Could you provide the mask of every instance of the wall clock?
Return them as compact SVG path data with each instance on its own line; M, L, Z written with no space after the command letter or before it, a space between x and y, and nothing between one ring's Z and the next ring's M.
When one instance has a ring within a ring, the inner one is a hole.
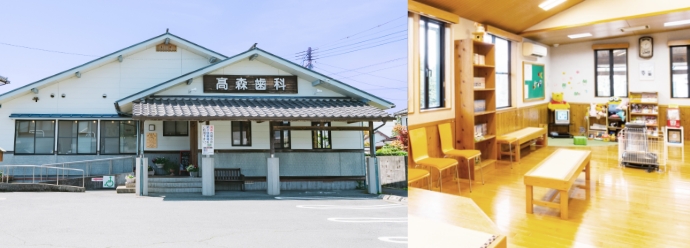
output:
M639 40L639 57L644 58L651 58L653 55L653 41L652 37L646 36L645 37L641 37Z

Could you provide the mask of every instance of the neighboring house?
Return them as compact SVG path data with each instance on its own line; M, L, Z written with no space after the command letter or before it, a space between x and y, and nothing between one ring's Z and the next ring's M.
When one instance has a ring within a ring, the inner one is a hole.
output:
M375 145L376 149L378 149L382 147L386 144L390 143L391 141L395 139L395 138L389 136L378 130L374 132L375 137L374 135ZM368 142L369 140L369 135L364 135L364 142Z
M406 107L405 109L398 111L393 114L400 123L403 126L407 127L408 125L408 120L407 122L408 116L408 111Z
M371 128L364 124L375 120L392 122L395 118L384 111L394 107L393 103L255 47L236 55L226 56L169 33L165 33L86 63L0 95L0 147L7 149L2 164L40 164L134 155L150 157L163 156L182 162L182 153L190 154L189 161L204 169L201 157L202 125L215 126L213 154L215 168L239 168L247 178L259 183L267 177L267 158L279 158L280 176L299 182L323 179L347 181L354 188L365 175L362 131Z

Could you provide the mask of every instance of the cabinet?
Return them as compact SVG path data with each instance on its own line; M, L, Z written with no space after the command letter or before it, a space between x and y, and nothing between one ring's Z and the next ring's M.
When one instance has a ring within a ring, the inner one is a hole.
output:
M658 92L629 92L629 121L635 123L644 123L647 127L647 136L659 136L659 123Z
M495 58L494 45L470 39L455 40L455 85L456 133L455 137L456 149L480 150L482 154L480 163L471 162L470 166L475 172L483 167L496 165L496 103L495 80Z

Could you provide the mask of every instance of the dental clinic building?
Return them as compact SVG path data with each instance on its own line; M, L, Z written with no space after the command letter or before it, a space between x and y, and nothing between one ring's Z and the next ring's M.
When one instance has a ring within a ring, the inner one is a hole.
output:
M201 130L203 125L214 125L213 168L239 168L248 180L256 183L247 185L248 189L266 189L267 163L277 157L281 187L285 188L306 189L324 187L312 182L329 182L335 188L353 188L364 179L366 169L362 130L372 130L373 121L391 121L395 118L383 110L395 107L392 103L255 47L236 55L228 57L169 33L166 33L0 95L0 146L6 150L2 164L42 164L126 156L147 157L166 157L183 165L198 164L205 176L201 153L202 143ZM168 174L157 167L156 174Z

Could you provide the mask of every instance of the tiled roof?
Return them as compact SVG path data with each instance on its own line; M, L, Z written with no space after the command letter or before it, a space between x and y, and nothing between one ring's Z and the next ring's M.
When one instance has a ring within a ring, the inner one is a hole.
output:
M133 119L162 119L217 120L272 120L317 121L368 121L395 120L393 116L380 109L360 101L347 98L316 98L294 97L177 97L166 97L161 96L144 99L133 103Z
M406 116L408 113L408 109L406 108L404 109L403 109L394 113L393 115L396 116Z
M16 113L12 113L9 117L14 119L29 118L39 118L58 119L63 118L76 119L74 118L83 119L93 119L98 118L96 119L105 118L129 118L126 116L122 116L115 114L38 114Z

